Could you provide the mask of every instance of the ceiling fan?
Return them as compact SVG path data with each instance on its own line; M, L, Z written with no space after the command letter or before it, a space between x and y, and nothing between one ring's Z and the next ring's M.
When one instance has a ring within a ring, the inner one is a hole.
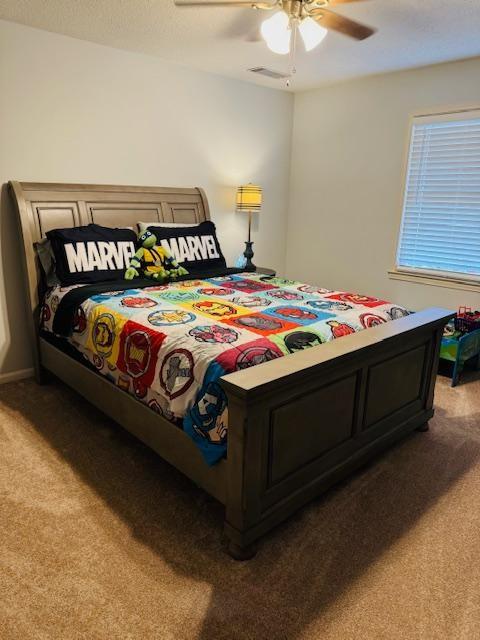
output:
M295 51L297 31L299 32L307 51L310 51L320 44L329 30L337 31L357 40L363 40L374 34L376 30L333 12L329 7L362 0L272 0L268 1L236 0L175 0L175 5L181 7L248 7L254 9L266 11L278 10L261 24L261 33L269 49L275 53L284 55L289 53L294 55Z

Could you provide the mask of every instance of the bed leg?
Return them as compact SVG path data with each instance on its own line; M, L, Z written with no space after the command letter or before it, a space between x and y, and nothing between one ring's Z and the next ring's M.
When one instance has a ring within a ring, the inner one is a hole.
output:
M36 382L40 385L45 385L49 384L52 380L52 374L47 369L40 365L35 371L35 376Z
M426 422L415 429L417 430L415 431L421 432L425 432L429 431L429 424L430 423Z
M243 547L232 541L229 541L228 546L228 554L235 560L240 561L244 561L252 559L255 556L257 551L254 545L250 545Z

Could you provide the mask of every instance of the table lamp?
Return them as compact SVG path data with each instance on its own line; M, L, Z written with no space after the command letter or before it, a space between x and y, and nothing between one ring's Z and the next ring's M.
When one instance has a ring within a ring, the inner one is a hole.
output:
M255 271L256 268L252 261L254 253L252 248L253 244L251 240L251 228L252 212L260 212L262 203L262 190L260 186L249 183L249 185L239 186L237 190L236 201L236 207L237 211L248 212L249 216L248 223L248 241L245 242L246 248L244 252L244 256L246 260L245 269L247 271Z

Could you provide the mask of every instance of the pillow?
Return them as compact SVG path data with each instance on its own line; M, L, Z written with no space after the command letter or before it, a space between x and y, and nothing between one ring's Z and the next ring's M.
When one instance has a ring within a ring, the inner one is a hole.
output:
M48 287L57 286L60 282L55 271L55 259L50 241L47 237L33 244L36 251L42 270L43 283Z
M226 263L217 238L215 224L210 221L205 221L199 224L182 227L151 225L147 228L157 237L157 242L171 252L174 258L191 273L211 270L226 269Z
M62 284L67 285L82 283L95 283L122 279L136 250L136 235L133 230L125 228L109 228L94 224L90 224L86 226L53 230L46 233L47 237L50 241L56 264L56 274Z
M189 227L198 226L202 223L181 223L167 222L169 223L161 222L138 222L137 224L139 233L142 233L143 231L151 226L162 227L169 227L173 228L180 227Z

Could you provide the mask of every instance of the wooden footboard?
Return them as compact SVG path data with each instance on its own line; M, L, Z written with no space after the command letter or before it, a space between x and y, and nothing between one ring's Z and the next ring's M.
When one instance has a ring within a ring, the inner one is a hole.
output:
M228 397L229 414L226 525L232 554L242 558L251 543L308 501L406 433L426 424L433 413L434 387L443 326L454 315L447 310L432 308L395 321L246 370L227 375L221 380Z

